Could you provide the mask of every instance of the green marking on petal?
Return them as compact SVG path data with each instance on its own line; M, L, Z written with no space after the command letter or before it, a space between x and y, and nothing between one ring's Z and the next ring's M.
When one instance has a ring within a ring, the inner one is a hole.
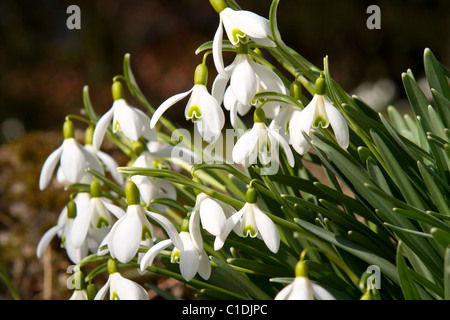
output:
M240 43L238 42L246 43L248 40L246 34L241 31L242 30L237 29L233 29L231 33L232 35L233 43Z
M320 125L321 127L326 128L328 125L328 123L326 119L321 115L317 115L313 123L313 127L318 128L319 128Z
M100 218L97 220L96 228L99 229L103 227L107 227L109 226L109 222L106 218L102 217L98 217Z
M172 252L171 257L171 262L174 263L178 263L180 260L180 250L176 249L175 248Z
M116 133L121 131L121 129L118 121L115 121L113 124L113 132Z
M142 236L141 240L145 241L147 239L152 237L151 231L150 230L147 226L143 226L142 231Z
M120 300L120 299L117 293L114 291L113 293L112 291L111 300Z
M192 105L189 109L187 113L187 119L191 119L194 122L198 121L202 116L201 110L200 110L199 106L195 105Z
M254 226L248 225L246 226L245 227L243 231L243 235L246 236L251 235L249 236L253 238L256 237L257 233L253 227Z

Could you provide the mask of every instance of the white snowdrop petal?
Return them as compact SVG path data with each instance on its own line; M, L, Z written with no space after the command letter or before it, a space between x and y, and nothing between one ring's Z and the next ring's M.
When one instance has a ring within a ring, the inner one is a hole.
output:
M113 232L111 240L112 250L115 256L120 262L125 263L129 262L137 253L142 235L142 224L134 206L129 206L125 216L115 223L111 232Z
M107 292L110 288L110 278L109 276L107 282L103 285L97 293L95 297L94 296L94 300L104 300Z
M218 236L224 232L226 223L226 218L222 208L217 202L210 198L205 198L200 204L199 213L200 211L200 217L203 228L213 235Z
M292 284L289 284L279 291L277 295L275 296L274 300L288 300L293 288Z
M232 73L230 80L230 86L234 96L240 103L245 104L249 104L254 97L256 93L257 89L257 79L254 71L250 64L246 55L242 54L238 54L239 63L237 64Z
M42 237L39 242L36 251L36 257L41 258L52 239L55 237L58 232L64 228L64 225L56 225L47 230Z
M314 296L319 300L336 300L336 298L327 290L321 286L315 283L311 282L311 286Z
M211 265L208 256L204 250L202 250L200 255L199 258L199 265L198 272L201 277L206 280L208 280L211 274Z
M222 51L223 29L222 17L219 15L220 18L219 25L215 33L213 40L212 52L213 54L213 59L215 67L219 75L223 75L225 73L223 60Z
M60 160L61 154L63 149L63 145L59 147L51 153L45 161L41 170L39 182L39 186L40 190L41 190L45 189L48 185L51 179L56 166Z
M99 150L103 141L104 137L105 134L109 125L110 124L114 114L114 108L112 107L109 111L104 114L98 121L95 127L93 135L93 141L92 139L94 149Z
M243 10L234 10L227 8L223 10L227 10L226 12L229 19L236 29L238 29L252 38L266 38L270 33L270 25L268 19L249 11Z
M192 91L194 89L189 89L191 90L181 93L177 94L169 98L162 103L157 109L154 113L151 119L150 123L150 127L153 129L155 126L157 122L164 112L176 103L181 100L188 96Z
M146 214L151 218L161 225L168 234L174 245L176 247L181 250L183 250L183 243L177 231L173 225L168 219L161 215L147 210L145 210Z
M253 207L254 216L257 228L267 246L272 252L277 253L279 249L280 241L280 235L278 230L276 226L270 218L265 214L255 205Z
M251 129L245 133L239 138L234 147L232 151L232 160L236 163L244 164L245 160L250 157L251 154L254 153L258 139L258 131ZM253 163L255 159L247 159L252 160L249 164Z
M339 145L344 149L348 148L349 142L349 131L347 122L345 118L336 107L335 107L327 100L325 100L325 106L326 112L328 116L328 119L335 134L336 139Z
M135 282L131 280L125 278L119 274L115 280L115 290L120 300L148 300L149 298L147 291L141 286Z
M61 155L61 167L65 177L69 182L74 183L79 182L79 180L85 172L84 172L86 165L86 159L81 149L83 147L73 138L65 139L63 149Z
M153 263L154 258L163 250L173 243L170 239L166 239L159 242L154 245L145 253L140 262L140 270L143 271L149 266L151 266Z

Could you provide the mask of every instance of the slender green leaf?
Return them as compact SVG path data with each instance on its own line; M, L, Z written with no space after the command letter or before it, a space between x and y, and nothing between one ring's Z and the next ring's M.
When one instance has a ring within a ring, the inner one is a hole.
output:
M415 284L409 275L408 270L405 259L404 260L402 249L402 242L399 242L397 250L397 260L396 258L397 265L398 275L403 294L406 300L421 300L421 298Z

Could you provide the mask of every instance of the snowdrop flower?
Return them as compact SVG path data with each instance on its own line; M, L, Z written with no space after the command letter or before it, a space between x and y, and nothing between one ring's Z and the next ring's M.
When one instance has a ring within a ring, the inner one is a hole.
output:
M233 45L244 44L248 42L248 40L252 40L258 45L270 47L274 47L275 43L269 39L270 35L270 25L269 20L249 11L243 10L233 10L222 0L209 0L215 10L219 13L220 23L213 39L213 45L212 49L214 62L217 70L220 74L224 73L222 50L223 30L224 28L228 38Z
M88 294L86 289L85 278L85 277L82 271L78 269L79 270L76 270L74 275L72 279L73 284L73 288L74 290L72 296L68 299L71 300L88 300Z
M186 218L182 223L181 232L178 234L182 242L182 247L177 246L171 239L161 241L148 250L141 260L140 269L143 272L148 266L152 265L154 258L163 250L172 244L174 244L174 248L171 254L171 263L179 263L181 274L186 281L190 281L197 273L205 280L209 279L211 272L211 266L205 250L198 248L189 231L189 222Z
M122 84L118 81L114 81L112 87L112 93L114 101L112 107L99 120L94 131L92 144L95 150L99 150L104 138L106 131L112 120L112 130L114 133L121 132L129 139L136 142L142 136L148 140L156 140L156 132L149 127L150 118L142 111L130 105L126 101Z
M72 238L72 244L75 248L79 248L88 238L88 242L92 245L90 247L91 251L96 252L100 243L101 243L110 230L114 222L112 215L113 215L118 219L125 215L125 211L121 208L109 202L102 195L100 183L94 177L90 187L90 193L78 194L83 200L79 202L78 209L78 213L73 222L73 228L74 232Z
M58 163L60 163L60 168L65 180L66 180L70 183L85 182L89 183L92 178L92 174L86 173L86 168L91 168L104 174L103 167L99 160L83 147L75 138L75 129L72 121L67 119L65 120L63 127L63 134L64 140L60 147L51 153L44 163L41 172L39 182L39 186L41 190L45 189L48 185L52 177L54 171Z
M236 143L232 151L232 158L235 163L241 164L245 167L256 163L257 157L263 165L268 165L271 161L278 160L279 146L281 145L286 155L289 165L293 167L295 162L292 152L287 142L277 131L267 127L265 124L265 118L264 111L260 108L256 108L254 115L254 124L252 128L242 135Z
M275 296L275 300L335 300L335 297L324 288L321 286L311 281L307 276L307 267L303 261L299 261L296 266L296 275L292 283L288 285L284 288Z
M109 259L107 265L109 276L108 280L103 287L99 290L94 299L95 300L104 300L104 299L109 289L110 295L110 300L150 300L147 291L141 286L135 282L125 278L119 273L118 268L116 263L113 259Z
M116 259L123 263L126 263L133 259L137 253L141 242L148 238L152 238L154 229L147 218L147 215L162 226L174 243L182 248L183 244L174 226L168 219L161 215L144 209L140 203L140 193L135 183L130 180L125 186L126 198L128 206L125 215L120 218L114 225L111 230L103 241L99 248L98 253L100 255L106 254L105 246L106 246L112 258Z
M217 250L221 249L226 239L231 231L232 230L241 237L245 237L249 236L253 238L257 237L263 240L266 245L272 253L277 253L280 245L280 235L276 226L270 218L263 212L259 208L256 202L256 192L252 186L247 190L246 197L246 202L242 209L227 219L225 231L218 237L215 238L214 249Z
M252 60L248 54L248 50L247 45L241 45L237 47L237 54L233 62L225 68L223 73L219 73L214 81L212 89L212 94L221 105L223 100L226 109L230 111L230 119L233 126L236 126L236 116L238 112L242 115L247 113L254 97L259 92L274 92L286 94L287 90L282 81L276 73L267 67L260 64ZM269 118L273 118L276 115L279 108L279 103L275 101L265 103L263 107ZM226 90L226 88L229 81L229 86Z
M190 97L185 109L185 114L186 120L190 120L195 123L198 130L204 140L212 143L217 139L220 134L225 122L224 113L216 99L209 93L206 86L207 82L208 69L204 63L197 65L194 76L194 86L188 91L181 93L175 95L163 102L158 108L153 115L149 126L153 129L157 122L164 112L172 106L189 95Z
M308 105L299 113L295 113L292 115L289 127L290 137L290 143L299 154L304 154L309 150L310 146L306 139L303 137L302 131L309 135L312 128L319 128L319 126L326 128L331 124L338 143L342 148L346 149L349 144L349 132L346 120L336 107L335 108L325 96L326 88L325 80L322 76L317 79L315 86L316 93Z
M82 259L88 255L88 246L86 241L81 244L78 248L75 248L72 243L72 238L74 234L73 229L73 221L77 214L77 206L74 200L70 200L60 213L57 224L48 230L43 236L39 242L36 251L37 258L41 258L53 238L57 235L61 240L61 246L64 247L70 260L76 264L78 264Z
M190 216L189 223L189 231L196 247L201 251L203 246L200 227L200 223L203 228L216 237L220 236L225 231L226 225L226 219L233 215L236 211L233 207L221 201L215 199L203 193L199 193L196 198L196 202Z
M151 177L140 175L135 175L130 178L137 186L140 192L141 198L143 202L148 203L157 198L167 198L171 199L176 200L176 190L173 184L167 180ZM156 168L155 164L159 162L148 150L143 150L136 159L131 167L148 168ZM165 211L165 206L157 204L152 204L156 210L161 211Z

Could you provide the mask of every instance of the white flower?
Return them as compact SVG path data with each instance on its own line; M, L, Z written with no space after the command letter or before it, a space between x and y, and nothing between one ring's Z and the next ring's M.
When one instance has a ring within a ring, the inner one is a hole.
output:
M93 138L93 146L95 150L99 150L108 127L112 120L112 130L114 133L121 132L129 139L135 141L139 140L141 135L148 140L152 140L156 139L156 132L149 127L150 118L142 111L128 104L126 100L122 98L114 101L112 106L99 120L95 128Z
M245 167L256 163L257 157L263 165L266 165L273 161L277 161L279 157L279 145L283 148L290 166L293 167L295 162L293 154L287 142L277 131L267 127L260 117L264 118L264 112L258 107L255 112L255 122L252 128L243 134L236 143L232 151L232 158L235 163L241 164ZM257 115L261 113L261 117Z
M93 146L92 144L85 144L84 146L86 150L90 152L91 154L99 159L101 163L103 163L108 170L115 181L121 186L123 185L124 181L123 175L117 171L118 166L119 166L115 159L108 154L100 150L96 150Z
M57 235L61 240L61 246L64 247L70 260L76 264L78 264L82 259L88 255L88 246L85 240L79 247L75 248L72 243L72 237L74 236L73 223L77 210L75 200L69 202L63 209L60 214L56 225L46 231L39 242L36 251L37 258L41 258L53 238Z
M219 73L213 82L212 93L220 105L223 101L226 109L230 111L230 119L234 128L236 125L236 116L238 111L240 115L245 115L249 110L255 95L260 92L275 92L283 94L287 93L286 87L276 73L267 67L253 61L244 49L244 53L238 53L231 65L227 66L223 73ZM264 104L263 108L269 118L273 118L277 113L280 107L278 102L272 101ZM226 88L229 81L229 86L226 90Z
M95 300L104 300L104 299L109 289L110 295L110 300L150 300L147 291L141 286L135 282L125 278L118 272L117 267L114 261L110 259L108 262L108 272L110 273L107 281L103 287L99 290L94 299Z
M178 243L182 243L175 228L169 220L162 215L145 210L139 203L134 205L129 205L127 208L126 214L116 222L110 232L100 246L99 250L99 254L104 253L103 246L106 245L112 257L123 263L127 263L136 256L141 242L147 238L151 238L155 234L153 225L147 220L147 215L161 225L166 231L171 239Z
M137 186L140 192L141 198L143 202L148 203L154 199L159 198L167 198L175 200L176 198L176 190L172 183L166 180L157 178L140 175L135 175L130 178ZM150 152L145 150L141 152L134 162L132 167L147 168L155 168L156 157L155 159ZM161 211L165 210L165 206L157 204L152 204L156 210Z
M64 129L64 140L60 147L59 147L49 155L44 163L40 174L39 185L41 190L45 189L48 185L52 177L54 171L58 163L60 163L60 167L64 177L69 183L85 182L89 183L92 178L91 174L86 172L86 168L91 168L103 174L104 174L103 167L99 160L83 147L74 137L74 129L71 121L66 121L64 125L65 128L70 127L69 129ZM68 134L67 131L71 131Z
M179 263L181 274L186 281L190 281L197 273L206 280L209 279L211 272L211 266L207 254L203 249L199 250L196 245L190 233L186 231L182 231L178 234L183 244L181 248L174 244L175 248L172 250L171 257L171 263ZM140 270L143 271L152 264L155 257L163 250L173 243L171 239L162 241L150 248L141 260Z
M195 205L191 213L189 221L189 230L193 241L200 252L203 248L203 244L201 235L200 224L201 222L202 227L214 236L218 237L225 231L226 225L226 219L236 212L234 208L227 204L209 196L204 193L197 194L197 196Z
M249 39L254 41L258 45L270 47L274 47L275 43L269 39L270 35L270 25L269 20L249 11L243 10L234 10L228 7L224 8L220 8L219 16L220 20L218 28L213 39L213 44L212 49L214 62L217 70L221 75L224 71L222 51L223 29L225 29L228 38L233 45L243 44L247 43Z
M224 233L215 239L214 248L215 250L219 250L223 245L230 232L234 229L235 233L242 237L246 237L250 235L252 238L257 237L263 240L269 250L275 253L278 252L280 241L280 237L279 232L276 226L270 218L265 213L261 211L256 203L252 203L246 202L242 209L227 219L226 227Z
M194 79L194 86L188 91L177 94L169 98L160 105L153 115L149 126L153 129L157 122L164 112L172 106L189 95L190 96L185 109L185 116L186 120L190 120L195 123L198 130L204 140L212 143L217 139L220 134L225 122L224 113L216 99L208 92L206 85L207 73L207 69L204 64L200 64L196 69Z
M74 220L73 225L74 232L71 239L73 247L78 248L87 240L90 245L90 250L96 252L100 243L101 243L112 227L114 222L111 213L118 219L125 215L125 211L121 208L111 203L107 199L102 197L97 194L91 197L88 193L83 193L78 195L83 198L77 204L77 215ZM95 180L96 184L99 183Z
M298 276L294 278L293 282L285 287L276 295L275 300L335 300L334 296L331 295L326 289L319 285L309 280L309 278L302 276Z
M70 300L88 300L87 292L86 289L82 289L78 290L74 290L73 293L69 299Z
M319 126L326 128L331 124L337 141L340 146L345 149L349 146L349 132L346 120L336 107L334 107L325 95L325 80L320 76L316 82L316 93L308 105L300 112L296 112L292 115L289 127L290 139L290 143L299 154L304 154L310 149L310 145L304 137L302 131L309 135L312 128L319 128Z

